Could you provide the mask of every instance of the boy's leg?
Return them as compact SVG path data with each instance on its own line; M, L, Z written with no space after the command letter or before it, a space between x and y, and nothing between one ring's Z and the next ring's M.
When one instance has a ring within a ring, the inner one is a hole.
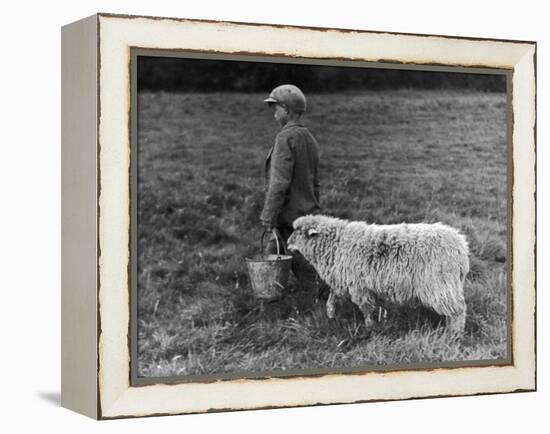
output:
M293 256L292 265L292 270L302 289L302 290L311 295L319 296L319 292L323 285L323 283L313 266L307 261L301 253L297 252L288 252ZM284 240L285 250L287 245L286 242L292 233L293 232L293 228L289 226L284 226L286 227L277 228L279 234Z

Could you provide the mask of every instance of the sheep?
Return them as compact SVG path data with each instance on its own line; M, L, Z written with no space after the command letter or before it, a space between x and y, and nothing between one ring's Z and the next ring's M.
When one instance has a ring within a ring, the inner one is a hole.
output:
M289 250L300 252L313 266L319 275L331 289L326 306L328 318L335 318L335 297L348 297L362 311L367 329L374 323L371 317L376 307L376 299L380 297L394 303L405 304L420 302L446 318L446 329L453 333L461 334L465 328L466 310L463 288L466 276L469 270L469 253L466 238L455 229L440 223L430 224L421 223L409 224L380 225L357 221L350 222L346 220L320 215L309 215L296 219L293 224L294 231L288 240Z

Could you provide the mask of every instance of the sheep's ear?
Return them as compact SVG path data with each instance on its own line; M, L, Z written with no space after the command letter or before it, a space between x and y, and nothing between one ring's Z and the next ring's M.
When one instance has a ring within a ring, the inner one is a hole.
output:
M309 229L307 233L308 238L309 237L314 236L319 234L319 232L315 229Z

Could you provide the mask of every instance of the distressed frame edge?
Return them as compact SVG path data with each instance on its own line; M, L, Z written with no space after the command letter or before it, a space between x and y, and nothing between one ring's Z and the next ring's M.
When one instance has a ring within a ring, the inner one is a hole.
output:
M261 22L261 23L235 21L229 20L222 20L191 18L183 18L163 16L158 16L138 15L103 12L98 12L97 16L101 18L144 19L163 21L163 20L179 22L200 23L230 25L260 27L269 27L283 29L304 29L324 32L331 31L346 33L360 33L381 34L401 36L431 37L450 38L459 40L472 41L504 42L508 43L525 44L536 44L536 41L530 40L501 39L489 37L458 36L454 35L434 34L416 33L392 31L370 30L345 28L282 24L270 23Z
M525 383L512 390L499 391L495 392L470 393L466 394L450 395L422 395L418 394L418 396L389 399L381 399L384 400L392 400L396 399L400 400L407 399L420 399L439 396L464 396L482 394L504 393L532 391L536 390L536 325L535 328L534 345L533 352L534 360L533 382L528 374L529 378L525 378ZM304 406L330 404L328 403L318 402L320 403L315 403L299 405L294 404L282 405L276 405L268 407L262 406L264 407L228 408L218 408L208 409L204 411L208 411L216 411L241 410L259 408L276 408L292 406ZM102 418L106 419L145 416L153 414L114 414L110 411L106 411ZM528 44L525 49L525 54L533 48L533 62L536 62L536 43L526 43ZM177 412L155 413L153 415L168 414L176 414L199 413L203 411L188 411L182 410ZM528 79L532 78L534 89L534 94L536 98L536 67L535 67L533 76ZM534 313L533 311L535 322L536 320L536 281L535 283L534 292L535 298ZM373 402L380 401L380 399L366 399L368 400L350 401L348 402ZM533 141L535 156L536 158L536 133ZM536 105L535 108L534 129L536 129ZM536 231L536 214L534 217L535 233ZM536 194L536 177L534 188ZM536 254L536 237L535 239L535 252ZM346 403L344 402L334 402L334 404L341 403ZM115 408L110 408L107 410L116 410ZM126 392L133 387L129 387L125 392ZM432 35L421 35L424 36L434 36ZM214 22L220 24L224 22ZM532 270L536 273L536 268ZM502 40L498 40L498 42L503 42ZM120 395L121 399L124 393ZM144 17L148 19L152 17ZM285 28L289 26L281 26ZM299 29L302 27L294 27ZM328 31L332 29L324 29ZM184 21L191 21L189 20L181 20ZM535 199L535 206L536 204L536 197ZM533 266L536 267L536 263ZM98 346L98 352L100 350Z

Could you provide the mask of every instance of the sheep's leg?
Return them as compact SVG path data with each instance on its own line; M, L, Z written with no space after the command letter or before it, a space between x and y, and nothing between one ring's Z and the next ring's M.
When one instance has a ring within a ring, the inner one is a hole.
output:
M327 316L331 319L335 318L334 317L335 309L336 311L334 304L336 301L336 294L332 288L331 288L328 296L327 305Z
M374 320L372 318L372 313L373 313L375 309L372 305L368 303L364 303L359 306L364 318L364 322L367 329L371 328L374 324Z
M446 316L446 329L450 332L454 334L461 334L464 332L466 316L466 311L464 310L463 312L450 316Z
M335 292L331 287L328 299L326 305L326 311L328 318L333 319L335 316L335 306L336 296Z
M432 289L427 287L417 288L417 294L421 302L425 305L432 308L437 313L445 317L446 321L446 330L451 333L456 334L462 334L465 328L465 324L467 307L464 298L462 286L458 284L452 285L441 282L435 282L432 288L436 288L436 292Z
M364 318L364 322L367 329L369 329L374 325L374 321L371 317L376 309L376 304L374 299L369 291L365 291L360 294L354 295L352 293L352 302L358 306L362 313Z

